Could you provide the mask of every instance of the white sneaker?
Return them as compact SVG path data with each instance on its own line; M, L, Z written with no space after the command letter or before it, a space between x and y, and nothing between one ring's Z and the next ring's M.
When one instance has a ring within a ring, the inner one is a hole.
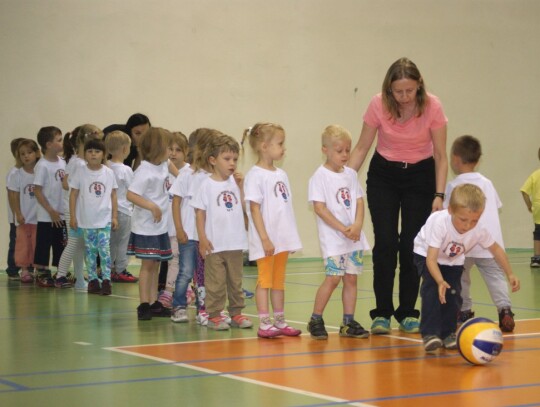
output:
M179 307L175 307L171 315L171 320L174 322L178 322L180 323L184 322L188 322L188 318L186 309L184 308Z
M231 318L228 312L224 310L219 313L224 321L225 322L230 325L231 323Z
M200 311L196 317L196 323L202 326L207 326L208 324L208 322L209 314L204 311Z

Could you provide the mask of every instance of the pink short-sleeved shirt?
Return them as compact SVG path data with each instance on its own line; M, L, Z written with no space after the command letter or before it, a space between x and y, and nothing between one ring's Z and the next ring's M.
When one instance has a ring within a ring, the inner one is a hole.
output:
M423 114L419 117L413 117L404 123L400 123L394 120L383 106L381 93L373 97L363 117L366 124L377 129L378 134L376 151L389 161L396 161L414 163L433 156L432 131L439 129L446 125L447 119L443 111L442 105L437 97L428 93L428 102Z

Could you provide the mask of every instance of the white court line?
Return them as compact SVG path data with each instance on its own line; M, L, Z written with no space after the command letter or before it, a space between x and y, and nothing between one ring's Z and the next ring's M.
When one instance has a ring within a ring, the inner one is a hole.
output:
M294 388L242 377L231 374L224 374L221 372L183 363L176 363L172 360L145 355L139 353L116 348L115 346L102 349L139 357L159 362L165 363L208 374L226 378L246 383L258 385L262 387L266 387L301 395L307 396L338 403L347 403L348 400L334 397L318 393L296 389ZM362 403L354 403L352 402L347 405L350 405L360 407L373 407L373 405ZM194 341L197 342L211 342L209 341ZM142 345L145 346L157 346L155 345ZM253 338L245 338L248 339L255 339Z
M74 344L76 344L84 346L89 346L93 345L92 343L84 342L74 342Z

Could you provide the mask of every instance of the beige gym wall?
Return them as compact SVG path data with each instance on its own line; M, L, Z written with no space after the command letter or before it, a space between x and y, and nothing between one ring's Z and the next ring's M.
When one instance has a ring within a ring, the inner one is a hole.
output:
M448 120L448 148L458 135L471 134L481 139L485 153L479 170L493 181L504 204L501 219L507 248L529 248L532 244L532 219L521 199L519 188L530 173L540 165L536 154L540 145L540 46L540 2L533 0L458 0L454 1L430 0L333 0L223 1L201 0L0 0L1 99L0 112L3 147L0 153L2 175L6 174L13 162L8 145L14 137L34 137L41 126L56 125L65 132L86 121L102 127L114 123L123 123L135 111L147 114L154 125L189 133L198 127L213 127L240 139L243 129L260 120L281 123L287 131L287 155L282 165L291 180L297 221L305 249L295 257L319 257L319 251L314 214L307 202L307 181L321 161L320 134L327 124L337 123L349 128L356 143L362 124L362 115L372 95L379 91L387 66L403 55L417 62L429 90L441 98ZM0 246L4 268L8 233L5 198L0 202ZM245 173L253 163L254 157L247 147L240 167ZM367 204L364 229L370 242L374 242ZM364 188L367 161L359 173Z

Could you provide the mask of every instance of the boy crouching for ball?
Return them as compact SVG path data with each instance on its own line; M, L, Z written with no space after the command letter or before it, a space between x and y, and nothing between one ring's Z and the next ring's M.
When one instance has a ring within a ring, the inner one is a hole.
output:
M490 251L505 273L514 292L520 289L520 282L513 273L505 252L486 229L476 225L485 208L485 196L481 189L471 184L462 184L452 191L448 209L432 213L414 240L414 261L422 280L420 291L422 299L420 331L422 335L425 350L430 353L440 348L457 349L456 337L457 317L461 307L461 277L466 253L477 244Z

